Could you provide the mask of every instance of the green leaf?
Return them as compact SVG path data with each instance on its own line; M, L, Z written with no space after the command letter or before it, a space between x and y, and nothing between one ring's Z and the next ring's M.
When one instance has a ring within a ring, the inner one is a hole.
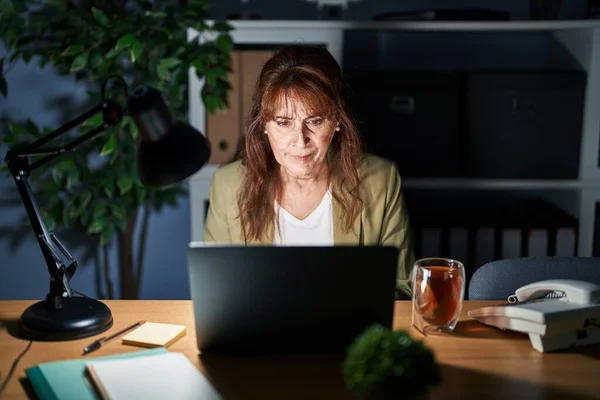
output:
M104 218L96 218L98 219L94 219L88 228L87 231L92 234L101 232L105 227L106 225L106 219Z
M146 187L140 184L139 184L135 186L135 197L138 204L140 204L144 203L146 199L147 191Z
M114 230L111 226L106 226L102 231L100 237L100 244L103 246L108 245L111 241L114 235Z
M132 189L134 180L132 176L126 175L122 175L118 178L117 185L120 191L120 194L124 194L128 192Z
M221 34L217 39L217 44L220 49L225 53L229 53L233 50L234 44L232 39L230 35L226 34Z
M94 206L92 216L93 214L93 219L97 219L107 214L107 209L104 203L96 203Z
M67 189L68 190L72 189L79 180L80 178L80 174L78 170L74 170L69 173L67 177L67 181L66 185Z
M113 48L106 54L106 58L110 58L109 59L119 56L122 52L124 50L121 48Z
M218 99L214 96L210 94L204 94L204 92L201 96L207 112L212 113L218 108Z
M168 17L167 16L167 14L165 12L161 11L147 11L143 14L146 16L152 18L156 18L160 19Z
M63 173L60 169L56 168L53 169L51 174L54 181L55 182L59 185L62 181L63 177Z
M53 214L47 211L42 211L42 217L49 230L54 230L56 227L57 223L56 219Z
M85 191L81 196L81 206L82 208L86 208L90 202L92 198L92 192L90 191Z
M177 58L165 58L160 60L159 65L162 65L169 69L178 66L181 62L181 60Z
M23 127L20 125L11 121L7 121L7 124L9 132L14 135L18 135L23 133L24 131Z
M82 54L78 55L73 61L70 68L70 72L75 72L84 69L87 65L88 60L88 56L87 52Z
M133 43L131 49L130 56L132 63L135 63L141 56L143 52L144 48L144 43L140 40L136 38Z
M71 196L66 206L68 215L70 220L74 220L78 219L81 214L83 213L84 209L79 205L78 201L79 201L78 197L74 196Z
M101 150L100 155L102 157L109 155L114 151L116 143L114 136L111 135L107 140Z
M103 124L103 115L100 113L93 116L81 124L81 127L87 128L91 128L98 127L102 122Z
M65 172L70 173L74 171L77 171L77 165L73 159L69 158L65 158L63 159L58 161L55 166L54 169L60 171L61 173Z
M212 29L218 31L223 31L227 32L233 30L233 26L223 21L217 21L213 23Z
M67 47L61 54L61 55L68 56L72 56L83 52L84 50L83 46L80 44L75 44Z
M71 219L72 221L69 211L70 211L68 207L62 205L60 209L62 213L62 223L63 227L68 229L69 228L71 227Z
M162 65L159 64L157 67L157 74L159 79L164 81L169 79L170 73L169 74L169 70L166 66Z
M136 125L130 120L132 119L127 119L128 125L128 131L130 135L133 140L136 140L138 135L138 130Z
M108 19L104 13L100 10L92 6L91 10L94 16L94 17L99 24L103 26L108 26Z
M37 126L31 119L27 118L25 126L25 128L28 132L37 136L41 135Z
M131 46L136 39L134 35L132 34L124 34L118 41L115 47L115 50L123 49L127 47Z
M193 67L197 70L195 72L199 79L203 77L206 66L206 64L204 60L199 59L195 59L192 63Z
M108 204L112 214L116 219L121 220L125 219L125 212L123 206L118 203L112 202Z

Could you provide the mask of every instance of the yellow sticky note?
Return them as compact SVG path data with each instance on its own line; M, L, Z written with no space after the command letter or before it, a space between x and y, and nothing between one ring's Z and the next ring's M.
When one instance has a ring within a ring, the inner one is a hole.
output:
M179 325L160 323L147 322L142 325L122 338L122 343L144 347L167 347L185 335L185 326Z

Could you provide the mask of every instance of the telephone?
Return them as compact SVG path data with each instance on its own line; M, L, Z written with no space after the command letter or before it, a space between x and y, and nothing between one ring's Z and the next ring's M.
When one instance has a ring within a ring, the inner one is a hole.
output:
M526 285L516 290L514 295L507 297L508 304L489 306L468 311L468 315L486 325L528 334L533 348L541 352L545 352L600 343L600 285L578 280L558 279L540 281Z

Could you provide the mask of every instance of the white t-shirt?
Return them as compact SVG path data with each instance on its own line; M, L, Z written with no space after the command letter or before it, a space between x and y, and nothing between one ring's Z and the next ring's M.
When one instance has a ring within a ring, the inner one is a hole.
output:
M304 219L300 220L296 218L284 209L276 202L275 205L276 213L279 217L279 221L280 231L278 231L276 223L273 240L275 245L302 246L333 246L333 226L332 203L332 196L330 190L328 190L320 203L314 211Z

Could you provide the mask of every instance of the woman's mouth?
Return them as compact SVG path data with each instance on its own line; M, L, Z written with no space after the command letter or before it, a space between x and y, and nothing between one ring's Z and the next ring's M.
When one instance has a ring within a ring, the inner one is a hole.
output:
M294 159L299 162L305 162L311 157L310 153L309 155L299 156L293 156Z

